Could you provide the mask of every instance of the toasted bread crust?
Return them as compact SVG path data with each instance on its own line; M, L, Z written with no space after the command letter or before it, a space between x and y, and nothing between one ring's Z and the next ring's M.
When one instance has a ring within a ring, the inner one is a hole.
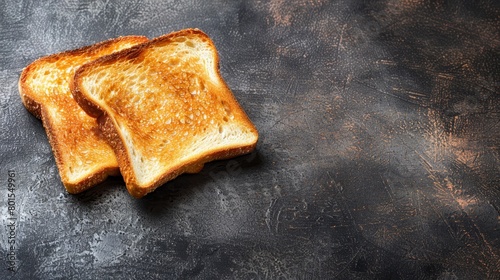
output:
M134 41L138 44L147 41L147 37L141 36L125 36L107 40L91 45L72 50L64 51L39 58L23 69L18 83L18 87L22 101L27 110L41 120L41 108L43 104L36 100L37 94L33 92L27 83L28 75L40 65L49 61L54 61L67 56L76 56L83 55L86 53L95 53L97 54L104 49L114 44L118 44L124 41Z
M135 198L141 198L167 182L175 178L184 173L197 173L201 171L205 163L216 160L222 160L250 153L255 149L257 143L232 149L220 150L196 161L186 165L179 166L162 175L159 179L152 184L141 186L134 179L134 173L132 169L132 165L122 138L112 120L105 112L98 119L99 127L108 142L113 149L117 157L121 173L125 181L128 192Z
M249 145L240 147L233 149L226 149L215 152L187 165L180 166L167 172L152 184L144 186L139 185L134 179L134 173L132 169L132 164L127 154L127 150L123 142L124 141L113 123L113 120L104 112L98 119L99 127L108 142L113 149L117 157L121 173L125 181L128 192L135 198L141 198L153 191L160 186L184 173L197 173L201 171L205 163L216 160L222 160L250 153L255 149L256 143Z
M81 180L74 182L70 180L61 171L66 163L62 160L64 152L68 152L67 149L61 147L65 144L60 142L56 135L57 133L54 126L50 125L49 117L44 107L41 107L41 119L54 154L56 164L59 168L62 182L68 193L77 194L82 192L105 180L109 176L116 176L120 174L118 166L113 164L103 165L100 166L87 176Z
M82 119L77 115L81 110L72 99L69 88L57 92L60 96L51 96L50 92L41 92L37 89L43 88L47 90L51 89L55 92L57 86L62 87L70 81L65 76L57 77L61 84L41 85L34 86L33 82L40 69L54 69L56 63L75 56L74 62L68 62L67 66L75 67L95 58L112 52L114 48L119 48L144 42L148 38L141 36L126 36L109 40L92 45L39 58L25 68L21 73L18 85L22 102L28 111L41 120L51 145L62 182L69 193L79 193L103 181L110 175L118 175L119 171L116 160L110 147L96 144L98 149L104 149L103 153L112 157L104 159L98 164L89 168L90 172L73 179L67 172L69 163L64 157L66 153L73 153L72 144L67 142L70 137L60 134L66 129L60 127L52 115L55 110L62 110L68 113L61 115L67 118L66 123L72 123L66 133L74 133L76 137L94 137L101 138L97 123L90 128L83 124L77 123ZM69 69L56 69L61 71L65 70L70 71ZM87 153L94 153L90 149ZM96 157L100 154L96 153Z
M258 135L257 131L247 116L241 108L221 76L219 70L219 58L216 51L214 51L213 61L218 81L218 89L225 94L224 96L237 115L239 122L253 134L255 141L249 144L241 144L217 149L213 149L208 152L203 153L200 157L187 162L183 162L175 165L161 174L152 182L145 184L140 184L135 176L131 153L125 144L126 140L118 128L119 126L115 117L110 116L106 110L100 107L83 85L83 79L91 71L96 68L117 63L140 56L142 51L160 44L167 44L175 38L183 36L192 35L200 36L204 42L208 43L213 51L215 46L208 36L198 29L187 29L161 36L139 45L137 45L129 49L106 56L84 65L77 70L70 85L71 91L75 99L78 103L88 114L98 118L99 127L110 145L113 149L117 157L121 173L124 178L129 193L134 197L139 198L151 192L168 181L178 176L183 173L195 173L201 171L205 163L210 161L228 158L249 153L255 149Z

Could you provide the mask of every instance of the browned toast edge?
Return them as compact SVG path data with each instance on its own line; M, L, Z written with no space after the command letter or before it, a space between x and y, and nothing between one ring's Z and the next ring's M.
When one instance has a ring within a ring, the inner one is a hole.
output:
M255 149L257 142L251 145L239 147L235 149L231 149L221 150L211 154L207 155L199 160L188 164L179 166L167 172L156 181L149 185L145 186L138 185L133 174L134 174L129 158L127 154L127 150L111 118L105 113L98 118L99 129L100 128L105 138L113 149L117 158L121 173L125 181L128 192L135 198L141 198L171 180L184 173L197 173L201 171L205 163L216 160L220 160L234 157L250 153Z

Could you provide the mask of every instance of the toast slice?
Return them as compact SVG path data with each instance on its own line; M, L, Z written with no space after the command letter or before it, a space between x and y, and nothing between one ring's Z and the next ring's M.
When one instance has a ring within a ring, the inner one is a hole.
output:
M159 186L181 174L199 172L207 161L229 158L251 152L255 148L258 138L258 132L238 103L219 73L219 58L214 44L208 36L198 29L187 29L162 36L127 50L107 56L87 64L78 69L70 86L75 99L88 114L98 118L99 127L113 148L117 156L121 172L129 192L133 196L139 198L151 192Z
M118 163L112 149L102 137L99 131L96 120L85 113L74 100L70 92L69 83L78 67L97 58L132 46L146 41L147 37L139 36L125 36L77 49L47 56L38 59L26 67L21 73L18 86L22 101L29 112L41 119L51 145L62 182L69 193L79 193L102 181L109 175L119 175Z

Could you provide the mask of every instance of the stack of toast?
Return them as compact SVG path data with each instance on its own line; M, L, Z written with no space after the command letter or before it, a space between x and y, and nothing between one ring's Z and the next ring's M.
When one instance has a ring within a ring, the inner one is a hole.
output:
M206 34L197 29L185 29L149 40L141 36L128 36L110 40L80 49L47 56L37 60L24 69L20 77L19 88L22 100L27 109L42 121L52 147L62 182L69 193L79 193L105 180L108 176L122 174L130 195L140 198L182 173L200 172L206 162L238 156L251 152L255 148L258 138L258 132L220 75L218 54L214 44Z

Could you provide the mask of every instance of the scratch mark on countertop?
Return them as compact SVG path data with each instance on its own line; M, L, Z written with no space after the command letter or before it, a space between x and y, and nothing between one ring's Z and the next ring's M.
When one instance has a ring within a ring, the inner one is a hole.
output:
M481 236L481 240L483 244L487 247L489 252L495 259L499 259L499 257L486 238L480 228L476 223L474 218L470 217L466 208L473 204L477 203L477 198L465 198L459 197L456 193L460 194L461 191L456 189L456 186L451 182L449 178L445 178L446 187L450 190L449 194L450 194L452 198L456 203L461 210L468 218L472 224L476 232ZM468 234L470 239L472 239L467 230L463 229L467 235Z
M339 58L340 54L340 49L344 49L344 47L342 45L344 33L347 26L347 24L343 24L341 29L340 32L339 39L337 45L337 55Z
M353 262L359 254L361 252L362 248L360 248L362 247L358 248L356 252L351 258L340 271L336 273L333 277L333 279L337 279L337 277L339 277Z

